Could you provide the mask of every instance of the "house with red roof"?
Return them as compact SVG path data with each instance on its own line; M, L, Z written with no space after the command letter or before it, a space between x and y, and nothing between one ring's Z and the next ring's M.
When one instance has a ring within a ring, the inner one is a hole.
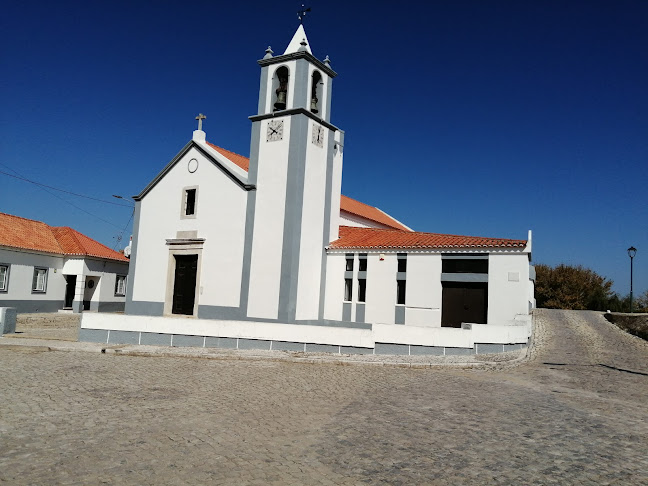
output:
M328 58L315 58L301 25L283 54L275 56L270 47L260 61L261 77L257 114L249 117L252 126L249 158L207 141L201 113L192 138L137 196L125 316L117 320L98 315L83 315L81 339L106 342L345 352L460 354L512 349L525 345L530 334L530 309L534 306L530 232L527 239L476 237L417 232L380 209L341 194L345 132L331 123L332 83L336 75Z
M119 253L69 227L53 227L41 222L3 213L0 213L0 307L14 307L19 313L38 312L54 312L65 309L76 312L84 310L107 311L124 311L129 260Z

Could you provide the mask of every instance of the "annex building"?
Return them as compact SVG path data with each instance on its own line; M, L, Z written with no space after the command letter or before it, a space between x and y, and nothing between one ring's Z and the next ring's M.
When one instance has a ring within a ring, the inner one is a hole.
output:
M182 149L137 196L125 316L83 315L80 339L112 343L159 344L310 351L443 354L500 351L525 345L530 334L530 310L534 307L530 236L524 240L461 236L416 232L379 209L341 195L342 169L345 133L331 122L332 82L336 75L327 58L321 61L312 54L303 26L299 27L284 53L275 57L270 48L259 62L261 74L257 114L250 117L252 125L249 159L208 142L199 116L199 129Z
M124 310L129 262L122 254L109 248L70 227L52 227L42 222L0 213L0 307L13 307L19 313L44 312L55 312L66 309L75 312L86 310L112 312Z

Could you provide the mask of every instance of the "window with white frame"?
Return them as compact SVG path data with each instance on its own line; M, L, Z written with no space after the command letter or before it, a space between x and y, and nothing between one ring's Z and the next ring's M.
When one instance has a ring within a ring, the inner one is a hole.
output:
M353 282L351 278L347 278L346 277L345 282L344 301L348 302L352 301L352 288Z
M181 215L181 219L188 219L196 218L197 214L198 196L198 186L193 186L191 187L185 187L182 192L182 200Z
M125 296L126 294L126 276L124 275L117 275L116 277L115 292L115 296Z
M404 305L406 300L406 282L407 260L407 254L403 253L397 253L397 286L396 290L397 296L397 305Z
M34 270L32 286L32 291L35 292L42 292L42 293L46 292L47 283L47 279L48 269L46 268L40 268L36 267Z
M0 264L0 292L7 292L8 288L9 272L9 265L7 264Z

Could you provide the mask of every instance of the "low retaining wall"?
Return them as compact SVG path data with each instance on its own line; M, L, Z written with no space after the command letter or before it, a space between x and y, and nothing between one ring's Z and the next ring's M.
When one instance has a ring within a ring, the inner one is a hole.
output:
M15 333L16 328L17 312L15 308L9 307L0 307L0 336L6 334Z
M646 340L648 340L648 313L606 313L604 315L607 320L627 332Z
M188 318L98 314L83 314L78 341L99 342L110 344L140 344L174 346L188 346L242 349L280 350L304 352L328 352L346 354L450 355L481 354L516 350L526 346L531 333L531 323L526 323L514 326L471 324L461 329L379 324L373 324L371 329L343 328L339 327L255 322L251 321L222 321Z

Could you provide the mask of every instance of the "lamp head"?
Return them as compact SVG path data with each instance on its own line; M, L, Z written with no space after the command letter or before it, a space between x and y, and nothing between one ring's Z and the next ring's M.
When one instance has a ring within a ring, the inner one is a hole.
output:
M632 246L626 251L631 259L635 257L637 250L637 249Z

